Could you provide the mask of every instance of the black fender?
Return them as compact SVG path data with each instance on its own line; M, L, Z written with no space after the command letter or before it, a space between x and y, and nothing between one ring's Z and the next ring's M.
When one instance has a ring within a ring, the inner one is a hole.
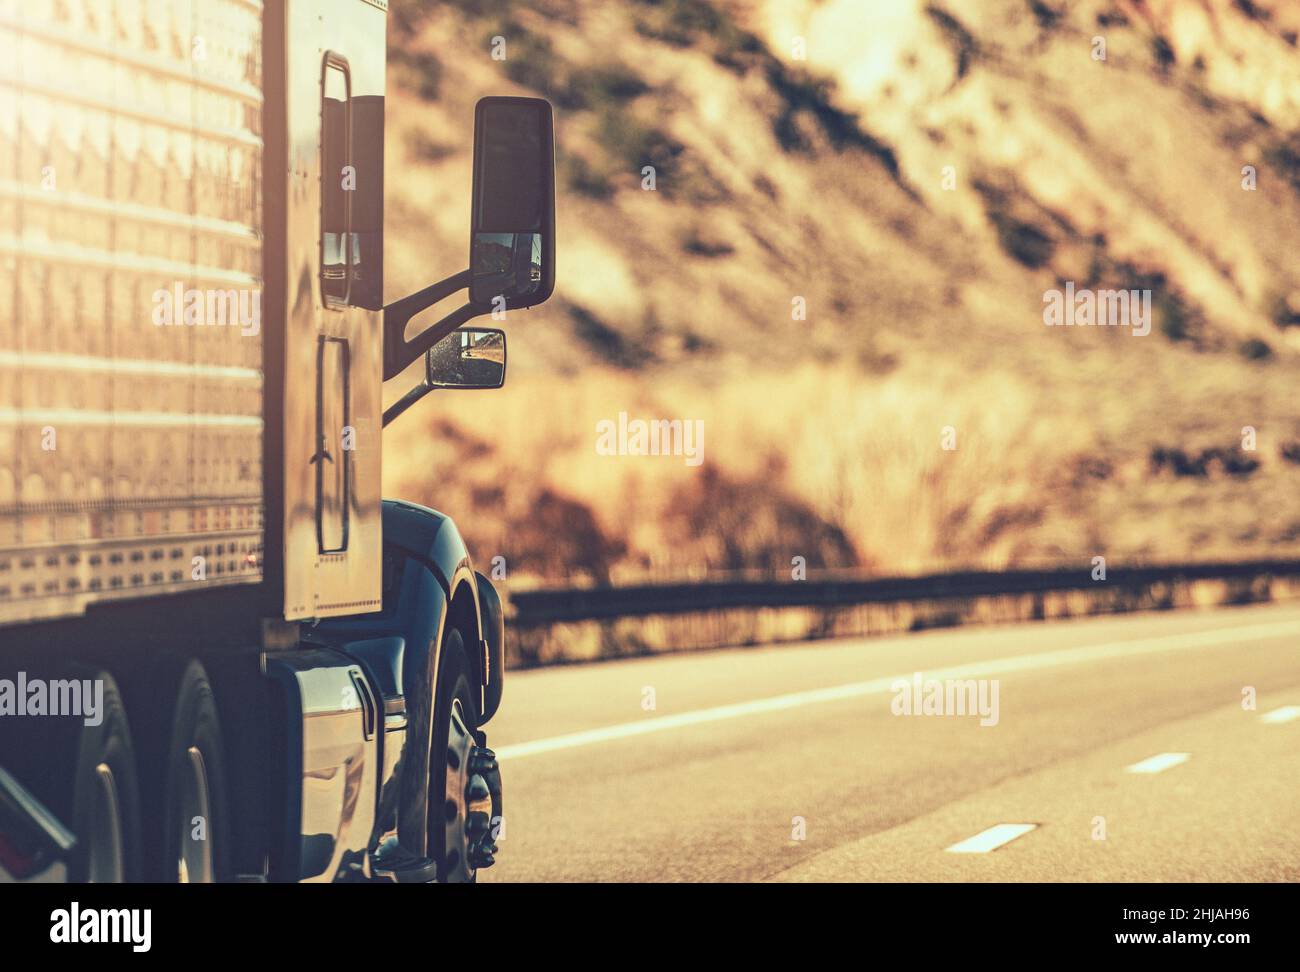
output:
M499 596L488 577L480 572L476 572L477 589L479 597L480 619L485 645L485 670L483 682L483 701L481 711L481 725L487 723L498 710L502 697L504 674L504 610Z
M383 526L387 558L402 556L420 563L432 572L446 598L447 610L437 626L435 642L440 646L449 620L462 629L480 689L485 695L490 683L500 681L501 669L492 664L490 639L497 635L485 621L484 610L494 605L484 603L484 578L475 572L468 550L453 520L437 511L404 501L385 500L383 506ZM483 722L487 722L489 707L485 696L480 701L480 712ZM499 614L500 602L488 581L486 585ZM495 693L499 701L499 685Z

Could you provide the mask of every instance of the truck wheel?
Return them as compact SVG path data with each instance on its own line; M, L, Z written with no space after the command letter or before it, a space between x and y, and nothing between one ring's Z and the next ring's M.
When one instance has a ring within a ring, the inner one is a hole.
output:
M183 883L213 883L229 879L225 777L221 730L213 692L202 666L196 661L187 663L178 684L165 765L165 783L161 835L161 881Z
M114 680L104 671L77 671L73 677L92 679L103 683L102 721L92 727L79 720L64 731L56 731L56 749L67 756L52 765L73 767L69 784L52 804L52 812L70 824L78 842L68 875L73 882L118 883L139 879L139 803L135 756L122 698Z
M440 883L473 883L478 871L470 853L476 821L470 815L482 814L482 780L470 771L476 747L473 733L478 727L478 713L470 678L471 672L461 633L453 628L444 640L439 667L433 738L430 752L429 843L431 855L438 863L437 877Z

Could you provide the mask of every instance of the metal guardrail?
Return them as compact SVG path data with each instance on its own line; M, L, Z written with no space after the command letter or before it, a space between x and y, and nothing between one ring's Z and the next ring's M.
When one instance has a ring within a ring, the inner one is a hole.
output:
M1093 566L1044 570L1018 570L995 572L961 572L908 577L873 577L778 581L755 580L662 584L598 588L539 589L510 592L509 601L513 624L525 628L568 622L610 620L617 618L680 614L738 608L819 607L830 608L875 603L943 600L1085 590L1146 588L1158 584L1209 580L1242 581L1271 576L1300 576L1300 559L1124 567L1108 567L1105 581L1092 579Z

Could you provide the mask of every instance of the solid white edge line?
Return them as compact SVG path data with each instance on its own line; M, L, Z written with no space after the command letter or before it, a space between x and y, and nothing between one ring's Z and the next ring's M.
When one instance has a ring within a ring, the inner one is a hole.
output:
M1038 824L1018 824L1002 823L989 828L973 836L946 848L946 852L955 853L988 853L1036 829Z
M495 751L498 759L518 759L539 754L762 713L889 692L898 680L912 681L914 671L902 674L794 693L565 734L554 737L505 746ZM956 666L924 673L928 678L941 680L990 676L1114 658L1219 645L1230 642L1300 634L1300 622L1290 621L1077 647Z

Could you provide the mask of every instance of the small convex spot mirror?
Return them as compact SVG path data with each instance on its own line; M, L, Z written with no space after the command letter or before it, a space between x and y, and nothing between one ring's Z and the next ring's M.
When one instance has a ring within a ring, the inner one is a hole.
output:
M501 329L468 327L453 331L432 347L426 354L426 384L432 388L459 389L495 389L503 386L506 369L506 337Z

